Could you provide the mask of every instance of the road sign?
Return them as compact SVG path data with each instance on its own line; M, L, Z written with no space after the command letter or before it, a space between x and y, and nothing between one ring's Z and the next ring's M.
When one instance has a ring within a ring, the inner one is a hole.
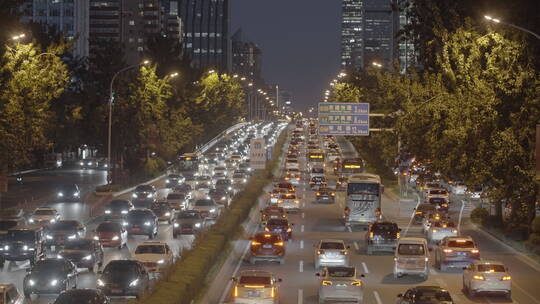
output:
M336 135L359 136L369 136L369 103L319 103L319 135Z
M251 139L250 146L250 166L253 170L264 169L266 168L267 153L266 148L265 139L261 138Z

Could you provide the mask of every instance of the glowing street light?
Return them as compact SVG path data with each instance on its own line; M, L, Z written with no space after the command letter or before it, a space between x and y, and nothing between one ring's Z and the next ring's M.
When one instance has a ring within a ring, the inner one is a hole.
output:
M170 74L169 77L173 78L178 76L180 74L177 72L173 72L175 73Z
M540 39L540 35L536 33L522 27L518 26L517 25L502 21L500 19L491 17L492 16L486 15L485 14L484 18L492 22L504 24L521 31L525 32L534 36L535 38Z
M383 65L377 62L372 62L372 65L378 68L381 68L382 66Z
M490 21L492 21L496 23L500 23L500 19L494 18L490 16L486 15L485 14L484 18Z
M25 37L25 34L23 33L18 35L12 36L12 37L11 39L16 41L17 40L21 39Z
M215 70L211 69L213 70L209 70L208 73L211 74L215 73Z

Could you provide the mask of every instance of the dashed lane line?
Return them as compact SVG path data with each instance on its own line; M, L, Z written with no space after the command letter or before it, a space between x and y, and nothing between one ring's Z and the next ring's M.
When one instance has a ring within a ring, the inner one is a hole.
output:
M304 265L303 260L300 260L299 265L299 272L302 273L304 269Z
M298 304L303 304L303 289L299 289L298 292Z
M238 272L239 269L249 250L250 246L246 246L246 247L234 270L232 276L235 277ZM232 285L232 280L228 282L226 287L220 299L219 303L224 303L225 299L227 296L229 290L231 289Z
M367 264L364 262L361 263L365 273L368 274L369 272L368 267L367 269Z
M304 225L301 225L301 232L304 232Z
M305 214L306 213L302 212L301 216L304 220L305 216Z
M355 242L353 243L356 250L357 251L359 251L359 245L357 241L353 241Z
M383 303L379 294L378 291L373 291L374 296L376 300L377 304L383 304Z
M300 249L303 249L304 247L304 241L302 240L300 240Z
M352 233L352 229L351 226L346 226L348 231L351 233Z

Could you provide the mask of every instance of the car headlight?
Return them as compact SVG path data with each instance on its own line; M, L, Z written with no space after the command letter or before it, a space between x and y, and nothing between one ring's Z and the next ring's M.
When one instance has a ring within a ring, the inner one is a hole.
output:
M117 236L115 236L111 239L114 241L118 240L120 238Z
M108 164L105 164L104 167L107 168L108 168Z
M56 286L58 282L58 280L56 279L54 279L50 282L51 286Z
M158 259L157 264L163 264L165 262L162 258L161 260L159 260Z
M52 219L51 218L50 223L55 223L56 221L56 219Z
M23 248L24 251L27 251L29 249L27 245L24 245Z
M34 223L34 219L30 218L29 221L30 223Z
M35 281L31 279L29 279L28 282L30 286L34 286L35 285Z
M226 197L224 196L220 198L222 199L220 200L226 200Z
M81 194L78 192L74 192L74 194L73 195L77 197Z
M75 234L68 236L68 239L74 239L78 236Z
M246 183L247 181L247 179L243 179L243 183Z
M147 195L147 198L151 198L153 195L151 193Z
M133 198L137 198L138 197L136 193L133 193L132 196Z
M49 239L50 240L54 238L50 235L46 235L46 239Z
M166 212L165 215L166 216L170 216L170 212Z
M105 214L110 214L111 212L111 210L105 210Z
M217 210L213 208L208 211L211 213L213 213Z
M128 210L122 210L121 213L123 214L127 214L128 212Z
M104 282L100 279L97 280L97 285L100 286L105 286Z
M7 245L5 245L4 248L4 250L9 250L10 247Z
M98 236L94 236L93 239L97 241L99 241L99 237Z
M145 226L149 226L152 224L148 221L144 223Z
M58 195L59 197L63 197L63 193L62 192L58 192Z
M123 227L124 226L127 226L128 224L128 222L122 222Z
M60 254L58 254L57 257L57 259L63 259L63 256Z
M231 189L232 191L232 187L228 187L229 192Z
M92 259L92 255L88 255L83 258L85 260L91 260Z
M170 183L170 180L168 179L166 179L166 183Z
M193 225L197 228L200 228L201 224L199 223L195 223L195 225Z
M179 224L178 223L174 223L173 226L175 227L179 227Z
M92 164L92 162L88 162L88 165L91 166Z
M140 280L136 279L132 281L129 285L131 287L137 286L138 285L138 281Z
M82 162L78 163L82 166L85 164Z

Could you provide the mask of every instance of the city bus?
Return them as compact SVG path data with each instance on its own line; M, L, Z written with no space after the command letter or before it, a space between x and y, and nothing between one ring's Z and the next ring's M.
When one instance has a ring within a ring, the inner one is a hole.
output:
M349 159L344 159L341 163L341 175L348 176L355 174L358 174L363 172L364 166L363 160L360 158L351 158Z
M322 151L318 150L312 150L307 153L308 170L311 170L312 168L319 167L325 167L325 155Z
M344 209L345 226L368 224L382 218L381 207L381 199L384 188L381 182L380 176L368 173L363 173L359 174L354 174L349 177L346 187L346 205Z
M179 173L188 175L191 174L189 173L194 174L198 171L199 167L199 158L196 153L187 153L180 155L178 159L178 169Z

